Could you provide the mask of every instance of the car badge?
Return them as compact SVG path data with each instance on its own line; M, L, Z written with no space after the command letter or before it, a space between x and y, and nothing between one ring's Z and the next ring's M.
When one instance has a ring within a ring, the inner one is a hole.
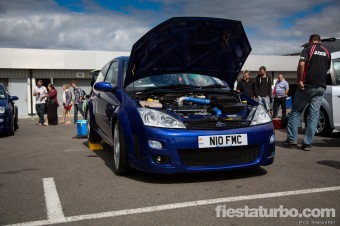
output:
M227 125L225 123L221 122L217 122L216 125L216 127L221 128L225 127Z

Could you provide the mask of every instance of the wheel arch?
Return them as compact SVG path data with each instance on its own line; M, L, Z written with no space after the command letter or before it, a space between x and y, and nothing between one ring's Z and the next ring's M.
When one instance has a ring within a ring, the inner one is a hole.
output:
M324 98L323 98L321 103L320 110L321 112L322 108L326 113L328 117L329 124L333 129L334 127L332 111L332 108L330 103ZM302 119L305 124L307 122L308 108L308 104L307 104L303 112L303 117Z
M134 154L133 152L134 148L134 145L132 132L130 122L127 113L124 109L125 108L120 108L113 114L112 118L110 127L111 127L112 138L114 135L114 128L117 121L119 121L121 125L122 133L123 138L125 142L129 158L133 158Z

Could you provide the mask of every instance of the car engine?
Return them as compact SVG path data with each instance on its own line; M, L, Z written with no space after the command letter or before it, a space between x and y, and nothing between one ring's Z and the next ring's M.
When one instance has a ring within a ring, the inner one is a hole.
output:
M216 127L223 129L227 127L232 128L243 127L247 126L249 122L246 120L251 107L246 102L241 100L238 94L230 92L231 93L216 94L190 93L184 95L180 95L177 93L171 93L159 95L152 95L142 98L134 99L139 103L141 107L156 109L167 113L183 121L187 128L195 129L216 129Z

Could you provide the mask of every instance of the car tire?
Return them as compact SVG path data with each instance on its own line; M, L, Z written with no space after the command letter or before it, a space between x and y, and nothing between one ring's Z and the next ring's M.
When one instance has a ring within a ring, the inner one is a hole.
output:
M12 116L10 127L8 133L9 136L13 136L15 132L15 131L14 116L13 118Z
M329 135L333 130L330 125L329 120L328 114L327 114L326 110L323 109L325 108L321 108L320 110L318 122L315 134L316 135L320 136ZM308 123L307 120L308 114L305 114L305 118L306 126L306 128Z
M87 137L89 142L92 142L97 143L101 141L101 138L99 134L94 130L92 126L91 122L90 118L91 120L90 114L91 113L87 112L88 117L87 122Z
M330 125L329 120L329 118L327 113L322 107L320 110L319 120L318 118L318 123L316 131L316 135L326 135L331 134L333 130Z
M127 152L123 135L123 130L118 120L115 124L113 134L113 162L113 171L118 175L123 175L129 172L130 170L130 166L128 160Z
M15 130L19 129L19 127L18 120L19 122L18 117L18 109L19 108L15 107L15 113L14 128Z

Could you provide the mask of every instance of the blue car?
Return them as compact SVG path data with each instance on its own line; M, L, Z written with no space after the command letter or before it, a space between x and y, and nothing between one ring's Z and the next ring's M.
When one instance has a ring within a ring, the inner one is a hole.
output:
M0 134L5 135L3 134L10 135L14 135L16 129L18 129L18 109L16 105L15 107L14 101L19 99L18 98L17 96L11 96L5 87L1 82L0 85Z
M87 129L89 142L99 142L103 140L113 147L113 171L119 175L125 174L132 168L148 172L166 174L217 171L263 166L273 163L275 152L275 135L271 118L262 106L252 99L236 92L231 89L251 49L241 22L226 19L187 17L176 17L163 22L148 32L134 44L129 57L119 57L112 60L103 67L93 87L93 92L88 102L88 120Z

